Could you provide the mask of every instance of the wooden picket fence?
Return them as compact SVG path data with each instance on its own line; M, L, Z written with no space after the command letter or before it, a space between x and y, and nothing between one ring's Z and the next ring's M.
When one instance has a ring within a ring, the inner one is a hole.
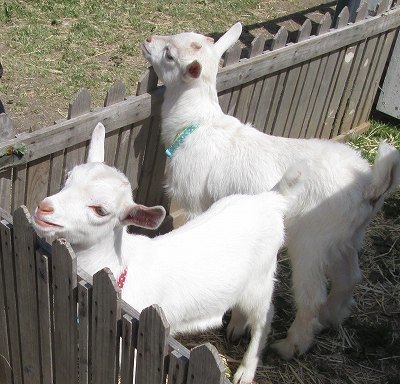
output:
M15 211L12 224L5 220L0 221L0 384L109 384L113 383L132 384L135 367L135 384L197 384L217 384L230 383L225 377L225 369L215 348L208 343L189 351L169 335L169 326L160 307L154 305L138 313L120 298L120 291L112 274L107 268L98 272L92 278L83 271L77 271L76 257L68 244L60 240L55 241L51 247L37 238L31 225L31 219L26 207L21 207Z
M106 126L106 163L117 167L127 175L133 187L136 202L150 205L161 204L168 208L170 204L163 191L165 158L160 140L160 108L164 91L153 70L148 70L139 81L136 96L125 96L125 86L118 80L109 90L103 107L92 109L89 91L81 90L70 104L67 119L36 131L5 139L12 132L10 120L6 115L0 115L0 216L7 220L1 221L0 276L0 383L26 384L49 383L114 383L119 377L124 384L132 381L134 355L136 350L136 383L164 383L167 376L169 383L224 383L223 369L214 348L208 345L189 351L168 336L168 327L160 309L156 307L149 308L140 315L121 300L113 278L107 270L101 271L91 279L84 271L77 271L76 260L69 246L58 241L50 249L33 234L28 215L41 199L60 190L66 175L73 166L86 160L89 137L98 121ZM378 87L394 40L400 28L400 5L388 0L382 0L374 16L368 14L366 1L352 15L345 7L332 27L331 13L322 14L318 21L306 19L290 43L288 30L283 27L270 39L258 35L244 50L239 42L224 55L224 63L218 74L217 85L222 109L268 134L302 138L336 138L365 129ZM161 231L171 229L170 215ZM117 363L122 345L121 366Z

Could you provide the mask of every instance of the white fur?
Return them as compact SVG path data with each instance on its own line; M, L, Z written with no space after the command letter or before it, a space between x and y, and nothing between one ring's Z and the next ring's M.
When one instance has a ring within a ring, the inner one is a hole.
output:
M135 204L132 198L131 187L126 177L116 169L99 162L103 160L104 128L100 123L94 130L88 157L97 161L76 166L71 172L64 188L58 193L43 200L34 213L35 229L41 235L67 238L77 255L78 264L91 274L104 267L109 267L116 277L128 266L126 281L122 291L122 298L139 311L154 303L161 305L173 333L201 331L221 325L222 316L229 309L233 309L232 321L227 328L231 338L240 337L246 326L250 326L252 337L248 349L234 378L235 383L251 383L270 328L273 311L271 301L277 253L284 240L283 215L289 203L280 192L291 195L290 185L297 186L301 173L295 170L290 172L273 191L255 195L235 195L220 200L205 213L182 227L167 234L153 239L137 235L127 234L123 226L130 224L151 228L157 228L165 217L165 210L159 206L149 208Z
M215 44L204 36L193 33L183 33L172 36L152 36L142 43L143 54L153 66L158 76L164 81L166 88L162 110L162 138L166 147L172 143L176 135L186 126L197 123L199 127L181 144L167 164L167 192L193 218L206 210L216 201L230 194L242 193L254 194L271 189L291 165L306 158L312 166L306 187L289 213L285 222L287 229L287 245L293 269L293 285L297 309L296 317L285 339L277 343L275 347L281 356L287 359L292 358L295 352L304 353L310 346L314 336L324 325L339 325L349 311L353 289L361 276L358 264L358 253L365 231L366 225L383 203L384 197L400 184L400 152L388 144L382 143L373 170L357 152L346 145L331 141L312 139L289 139L267 135L233 117L224 114L219 106L216 89L216 76L221 55L230 46L236 42L242 31L238 22ZM328 296L326 291L327 279L331 282L331 289Z

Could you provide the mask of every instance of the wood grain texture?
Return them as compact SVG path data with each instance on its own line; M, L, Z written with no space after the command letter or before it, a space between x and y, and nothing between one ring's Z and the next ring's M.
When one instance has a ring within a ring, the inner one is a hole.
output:
M136 378L136 384L162 384L165 376L164 367L164 359L168 352L167 343L169 332L169 326L160 307L156 305L154 305L143 310L140 317L138 336L137 355Z
M188 372L188 377L187 384L201 384L205 383L214 384L223 384L225 380L225 369L221 360L215 347L208 343L197 347L196 347L191 351Z
M40 382L41 376L40 350L39 335L39 321L38 316L37 293L35 250L36 237L32 228L30 216L26 207L20 207L14 213L14 229L13 234L16 282L17 292L19 323L21 344L20 344L23 379L24 384L36 384Z
M2 264L4 272L4 283L7 288L4 293L5 297L7 326L9 343L9 354L11 366L13 367L13 373L14 383L22 383L22 372L21 361L19 324L18 307L18 298L16 289L14 248L13 245L13 226L5 220L0 221L1 244L2 260Z
M91 349L93 383L100 384L105 384L116 383L118 371L117 367L119 355L119 338L117 322L121 315L120 290L117 285L114 276L108 268L98 271L93 277L92 317L92 351Z
M76 257L69 244L63 240L57 239L52 245L52 287L54 302L54 349L56 352L54 356L54 375L57 383L73 383L78 381L77 368L78 359L77 342L78 338L77 331L77 294Z
M78 282L78 312L79 322L78 326L79 344L79 356L78 354L79 362L79 384L88 384L92 382L90 372L91 374L91 333L92 311L91 312L92 304L92 286L84 280Z

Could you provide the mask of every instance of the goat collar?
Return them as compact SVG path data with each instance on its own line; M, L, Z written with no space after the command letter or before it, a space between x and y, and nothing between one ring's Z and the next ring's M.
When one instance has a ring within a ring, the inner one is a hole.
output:
M185 127L182 131L177 134L171 146L166 149L165 152L167 156L167 157L171 158L176 150L184 141L191 133L197 129L199 125L197 124L192 124L190 125Z
M117 282L118 287L121 289L123 288L126 278L127 272L127 267L126 267L119 276L116 282Z

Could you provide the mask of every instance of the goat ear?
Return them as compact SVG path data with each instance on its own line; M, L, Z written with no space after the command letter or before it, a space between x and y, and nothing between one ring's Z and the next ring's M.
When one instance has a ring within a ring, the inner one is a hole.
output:
M240 22L239 22L235 24L225 33L225 34L221 36L217 42L214 45L220 57L222 56L224 52L234 44L239 38L241 34L242 30L242 26Z
M87 162L104 162L104 153L105 133L105 129L104 124L98 123L94 129L92 135L89 147Z
M200 76L202 69L202 67L200 63L196 60L194 60L194 61L187 65L184 76L186 79L197 78Z
M158 206L148 207L142 205L134 204L127 209L123 214L120 220L122 225L133 225L144 228L149 229L156 229L160 226L164 219L166 215L166 211L162 206Z

